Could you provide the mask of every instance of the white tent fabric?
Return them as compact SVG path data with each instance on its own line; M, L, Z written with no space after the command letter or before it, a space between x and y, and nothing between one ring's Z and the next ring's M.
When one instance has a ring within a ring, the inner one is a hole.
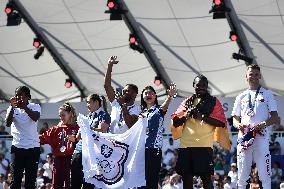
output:
M251 0L249 1L241 0L238 1L232 1L235 8L241 25L245 33L251 48L255 56L257 63L261 67L265 85L273 90L277 94L283 96L284 94L283 80L284 62L284 0Z
M208 77L212 94L223 96L234 96L246 88L245 75L245 62L231 59L232 53L238 52L239 48L236 43L229 40L230 27L226 19L213 20L212 15L208 13L212 4L212 0L124 0L129 12L133 15L138 27L142 32L159 60L169 79L177 84L179 95L186 96L193 92L192 83L194 77L200 73ZM128 39L130 32L124 21L109 21L109 15L103 12L108 9L105 0L86 0L82 1L74 0L20 0L21 3L35 21L41 30L49 39L76 76L80 81L85 94L94 93L105 94L103 86L104 74L106 70L108 56L117 55L120 61L113 69L113 84L115 88L123 86L127 83L136 83L140 90L148 85L152 85L156 73L145 56L129 48ZM6 27L6 16L2 10L0 24L0 36L1 40L0 51L0 81L1 89L8 97L12 95L16 87L23 84L27 84L33 88L32 96L42 101L53 102L80 96L79 90L74 86L68 90L64 86L65 79L68 78L52 58L47 51L37 60L33 60L33 55L36 51L32 45L34 35L25 23L18 26ZM283 51L284 37L283 22L284 2L277 0L241 0L232 2L255 57L262 70L265 86L272 88L275 93L282 95L284 91L284 86L280 80L284 70ZM166 92L162 85L156 88L160 96ZM5 6L7 0L1 0L1 4Z

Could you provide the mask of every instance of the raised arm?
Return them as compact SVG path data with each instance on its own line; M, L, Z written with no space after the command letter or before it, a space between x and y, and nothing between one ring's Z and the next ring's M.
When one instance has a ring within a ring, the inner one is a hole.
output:
M111 79L112 81L111 74L113 65L118 63L117 58L117 56L111 56L108 61L108 65L107 70L105 75L104 86L107 96L110 102L114 102L113 101L115 98L115 92L112 86L111 85Z
M169 89L167 89L167 97L161 106L162 111L165 112L166 112L173 96L175 95L176 91L176 85L173 83L171 83L169 87Z

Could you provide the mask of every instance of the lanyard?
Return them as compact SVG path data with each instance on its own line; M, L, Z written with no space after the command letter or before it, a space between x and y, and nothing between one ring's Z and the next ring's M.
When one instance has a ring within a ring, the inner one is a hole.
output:
M249 109L253 111L254 109L257 96L259 93L261 87L258 87L256 92L255 95L253 102L251 100L251 96L249 90L248 93L249 105Z
M60 146L65 146L65 142L64 133L64 129L62 127L61 137L62 141L62 145Z

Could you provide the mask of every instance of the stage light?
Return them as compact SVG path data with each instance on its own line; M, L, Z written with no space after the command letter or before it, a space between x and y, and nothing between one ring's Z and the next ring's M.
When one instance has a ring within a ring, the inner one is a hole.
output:
M161 84L161 78L158 76L156 76L154 82L155 85L158 86Z
M39 48L40 44L41 46L41 40L40 42L39 38L34 38L33 45L35 48Z
M66 79L65 82L64 86L67 88L71 88L72 86L72 80L70 79Z
M140 42L140 39L134 34L130 34L129 37L129 44L130 48L139 52L139 53L143 53L144 51L144 49Z
M14 9L14 4L12 2L8 2L6 5L5 12L7 15L11 14L15 8Z
M226 18L226 14L224 13L229 12L230 12L230 9L226 7L226 6L223 0L213 0L213 2L211 10L210 9L209 13L213 13L213 19L217 19Z
M231 31L230 34L230 40L233 41L237 41L238 40L238 36L237 36L236 32Z
M110 20L122 20L122 14L126 13L127 11L122 9L120 6L120 4L116 1L118 0L108 0L107 2L107 6L109 9L110 10L106 10L105 13L109 13L110 15Z
M253 62L253 58L248 57L239 53L233 53L232 56L232 58L238 60L242 60L250 64Z
M222 1L223 0L213 0L213 3L216 5L221 5Z
M132 45L133 44L136 42L136 37L131 34L130 33L129 41Z
M107 5L110 9L114 8L116 4L115 3L114 1L108 1Z
M15 8L14 4L12 2L8 2L6 5L5 12L7 16L7 22L6 26L15 26L20 24L21 22L22 17L21 16L17 10Z
M42 46L38 48L36 54L34 55L34 59L39 59L39 57L43 54L44 50L44 46Z
M5 12L7 15L11 14L13 9L10 7L6 6L5 11Z

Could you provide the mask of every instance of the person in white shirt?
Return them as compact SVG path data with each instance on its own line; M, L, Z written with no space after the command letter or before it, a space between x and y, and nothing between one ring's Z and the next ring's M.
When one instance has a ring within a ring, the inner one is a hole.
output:
M44 170L43 176L47 176L50 180L52 180L52 176L53 164L53 155L54 154L51 153L47 154L46 158L46 162L43 166Z
M237 150L238 184L238 189L245 189L249 178L252 162L252 161L256 162L256 166L258 170L260 180L264 189L271 189L271 158L269 150L269 135L267 127L276 123L278 118L277 107L276 101L271 91L262 87L261 86L259 81L261 77L260 67L256 64L252 64L247 67L246 78L249 85L249 88L236 97L232 113L234 126L239 129ZM248 145L244 146L244 140Z
M21 188L21 184L24 171L25 173L25 188L30 189L35 189L36 187L35 183L36 183L37 172L40 153L40 149L39 136L37 130L37 123L40 117L41 109L40 105L32 103L28 103L31 98L29 87L24 86L19 86L15 91L15 96L10 99L10 105L7 111L6 119L7 127L11 127L11 134L13 137L11 149L11 166L12 180L10 188L13 189L17 189Z
M106 93L108 98L111 103L112 110L111 111L111 118L110 133L113 133L118 134L123 133L133 126L136 122L141 111L139 105L135 104L135 100L138 93L138 88L136 85L132 84L127 84L123 89L122 94L116 94L113 87L111 85L111 79L112 81L111 74L113 65L118 63L117 56L111 56L108 61L108 65L105 77L104 86Z
M224 185L223 186L224 189L237 189L236 186L234 186L231 182L231 177L230 176L226 176L225 174L223 181Z
M237 187L238 174L237 169L237 165L236 163L232 163L231 165L231 169L228 174L228 175L231 179L231 185L236 189Z

